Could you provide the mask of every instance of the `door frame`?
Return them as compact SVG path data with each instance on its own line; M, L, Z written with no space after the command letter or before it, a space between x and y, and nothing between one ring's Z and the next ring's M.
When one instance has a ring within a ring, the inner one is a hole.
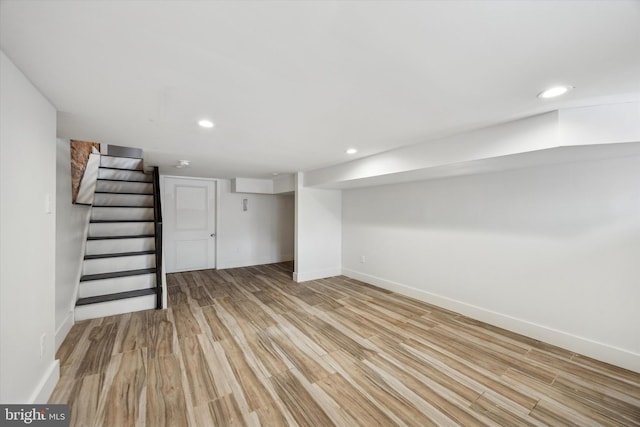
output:
M220 246L219 243L219 236L220 230L219 226L220 198L219 183L220 179L214 178L207 178L187 176L181 176L160 174L160 181L161 203L163 219L165 215L165 203L164 196L166 188L166 179L178 179L193 180L214 182L215 192L215 205L214 209L215 213L215 236L216 234L215 243L215 254L216 270L218 269L220 252L219 251ZM163 237L163 253L166 253L165 240Z

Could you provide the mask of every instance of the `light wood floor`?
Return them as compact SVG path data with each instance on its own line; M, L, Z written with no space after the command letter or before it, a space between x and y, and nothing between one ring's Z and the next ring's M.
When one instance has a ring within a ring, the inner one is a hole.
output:
M72 426L243 426L370 426L487 425L514 426L570 425L587 426L605 425L620 426L640 425L640 375L618 368L344 277L333 278L298 284L290 280L290 263L226 270L173 274L168 277L170 309L162 311L147 311L76 323L58 353L61 364L61 378L50 403L70 403Z

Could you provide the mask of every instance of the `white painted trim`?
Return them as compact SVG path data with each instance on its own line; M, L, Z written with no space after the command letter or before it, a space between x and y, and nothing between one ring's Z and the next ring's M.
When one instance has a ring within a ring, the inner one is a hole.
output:
M91 205L93 203L99 170L101 161L100 162L101 156L100 154L91 153L88 158L82 178L79 187L78 193L76 197L76 202L79 203Z
M399 283L349 269L342 269L342 275L370 284L450 310L483 322L515 332L580 354L640 373L640 354L558 330L500 313L443 296L418 289Z
M80 282L84 265L84 257L86 253L87 241L89 230L93 206L90 206L86 213L85 224L83 232L81 254L80 253L81 258L78 264L78 270L76 274L75 285L75 291L71 307L68 308L72 311L74 311L76 302L79 298L79 290ZM64 340L64 337L61 339Z
M293 272L293 280L297 282L302 282L320 279L331 277L338 276L342 274L342 270L339 266L335 268L304 272Z
M55 336L55 350L57 351L71 329L74 324L74 310L70 309L65 317L63 321L56 331Z
M49 367L41 379L31 396L30 396L28 404L46 404L48 401L60 377L60 367L59 360L54 360Z
M275 257L266 257L254 259L229 259L221 261L217 265L217 269L220 270L232 268L246 267L250 266L270 264L276 263L283 262L293 261L293 254L283 256Z
M214 228L215 238L215 268L218 269L220 260L219 230L220 206L220 188L219 181L220 180L216 179L214 184L215 192L215 204L214 208L215 214Z
M165 263L164 242L160 242L163 245L161 270L162 302L162 309L168 308L168 290L166 276Z

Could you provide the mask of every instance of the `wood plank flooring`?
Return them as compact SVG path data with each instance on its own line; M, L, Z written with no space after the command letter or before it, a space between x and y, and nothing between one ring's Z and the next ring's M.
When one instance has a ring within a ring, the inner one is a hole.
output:
M292 281L289 263L217 271L213 270L168 275L169 310L149 311L77 322L58 352L62 375L49 403L70 403L71 425L78 426L411 426L543 426L547 425L608 426L640 426L640 375L443 310L345 277L338 277L297 284Z

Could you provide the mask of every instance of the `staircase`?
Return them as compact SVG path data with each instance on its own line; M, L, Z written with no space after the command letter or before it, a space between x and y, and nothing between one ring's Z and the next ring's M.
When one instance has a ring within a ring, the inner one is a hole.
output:
M155 267L161 263L161 218L159 204L158 177L157 167L152 175L143 171L142 159L101 155L98 169L82 271L75 311L75 320L81 320L161 307L162 289L160 270Z

